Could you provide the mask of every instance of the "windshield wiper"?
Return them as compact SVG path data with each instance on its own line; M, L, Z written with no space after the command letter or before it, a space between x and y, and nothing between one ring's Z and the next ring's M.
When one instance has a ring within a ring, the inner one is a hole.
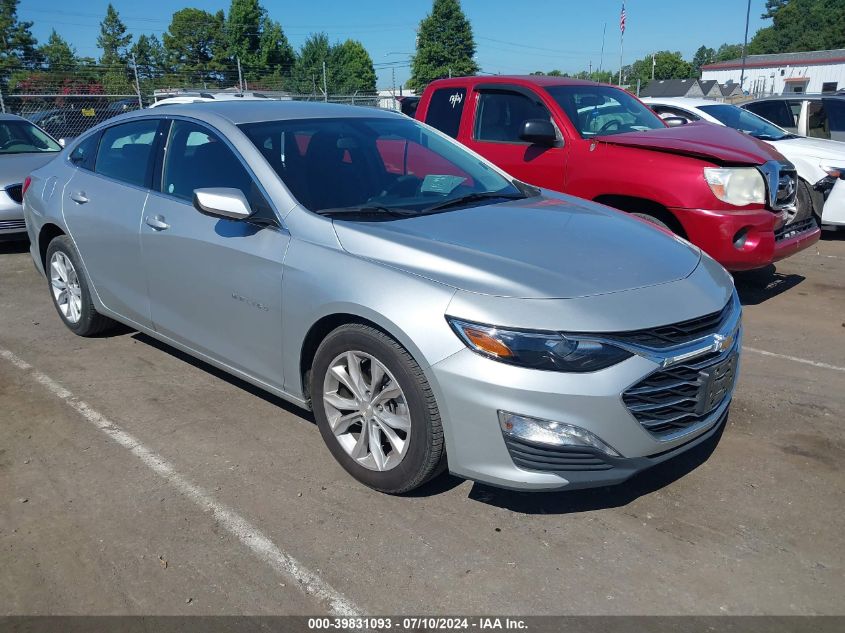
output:
M508 193L486 192L476 192L445 201L426 208L419 212L420 215L432 213L467 204L474 202L495 199L505 199L509 200L522 199L528 197L523 193Z
M397 217L406 217L415 215L415 213L406 209L396 208L374 205L367 205L363 206L357 206L323 209L316 212L322 215L328 216L351 215L391 215Z

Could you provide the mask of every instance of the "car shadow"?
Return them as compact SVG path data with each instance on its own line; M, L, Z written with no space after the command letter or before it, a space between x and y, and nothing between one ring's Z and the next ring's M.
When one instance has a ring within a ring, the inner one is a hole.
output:
M823 230L821 234L821 241L829 241L833 242L838 241L845 241L845 229L841 229L835 230Z
M285 400L228 373L223 371L204 361L200 360L169 345L140 332L135 331L131 336L133 339L153 347L177 359L204 371L215 377L243 390L308 422L316 424L311 413Z
M733 273L736 288L742 305L759 305L793 288L803 282L807 278L797 274L778 273L774 265L769 266L756 270Z
M9 254L20 254L29 252L29 241L25 240L0 240L0 255Z
M705 462L714 451L727 424L726 422L715 435L688 451L638 474L621 484L599 488L554 492L523 492L506 490L475 482L468 497L478 502L526 515L547 514L560 515L623 507L640 497L661 489L682 478Z

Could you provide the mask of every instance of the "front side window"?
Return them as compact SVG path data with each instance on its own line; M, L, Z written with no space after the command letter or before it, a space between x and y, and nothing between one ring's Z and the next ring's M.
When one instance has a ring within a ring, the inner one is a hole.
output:
M790 132L797 132L797 119L787 102L780 100L768 100L749 104L743 107L748 110L784 129Z
M148 186L151 167L152 149L159 123L158 119L142 119L107 128L102 134L96 158L95 173L130 184L142 187Z
M788 137L789 133L753 113L735 106L726 104L700 105L700 109L715 118L728 127L744 132L761 140L772 141L780 140Z
M242 191L247 200L253 199L253 181L246 169L229 147L214 133L207 128L191 122L176 120L172 125L167 145L161 188L163 193L188 201L192 200L194 189L214 187L236 188Z
M5 120L0 122L0 155L12 154L58 152L62 149L54 140L30 122L21 120Z
M609 86L593 85L573 85L569 86L556 86L545 88L560 106L583 138L637 131L666 128L666 126L654 112L623 90Z
M387 118L363 118L287 120L245 124L240 127L279 175L294 197L307 209L317 212L333 212L339 209L400 212L405 215L431 211L432 207L469 196L473 199L486 196L510 197L523 195L514 185L486 163L472 155L456 143L448 140L405 117Z
M431 97L426 116L425 122L435 128L452 137L457 138L466 97L466 90L462 88L445 88L434 91Z
M533 119L551 120L550 113L543 104L520 93L504 91L492 91L480 93L477 108L475 134L475 139L482 141L526 143L521 138L522 127L525 121Z

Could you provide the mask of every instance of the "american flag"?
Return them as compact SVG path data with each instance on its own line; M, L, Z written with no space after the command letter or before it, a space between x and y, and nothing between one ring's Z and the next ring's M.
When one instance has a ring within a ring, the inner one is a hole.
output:
M622 33L624 33L626 25L626 14L624 2L623 1L620 17L620 28Z

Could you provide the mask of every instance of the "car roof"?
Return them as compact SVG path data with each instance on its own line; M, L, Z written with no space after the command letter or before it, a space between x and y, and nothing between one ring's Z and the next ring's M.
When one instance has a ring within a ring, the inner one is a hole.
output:
M23 117L17 115L5 113L0 113L0 121L25 121L30 122Z
M680 97L646 97L641 100L647 104L652 104L675 105L679 107L698 108L702 106L719 105L732 105L714 100Z
M591 81L559 76L541 75L497 75L493 76L472 76L437 80L431 83L436 85L474 86L480 84L502 83L507 84L528 84L546 87L568 85L608 86L610 84L603 84Z
M263 99L250 99L245 101L237 100L213 101L181 104L176 108L156 108L140 110L121 115L118 119L123 120L138 117L162 117L176 114L202 120L224 119L229 123L237 125L248 123L279 120L290 120L314 118L370 118L377 117L384 118L393 117L408 118L396 112L370 107L317 102Z
M797 100L802 101L804 100L811 101L823 99L828 99L845 100L845 95L842 95L834 93L827 94L813 93L792 93L788 94L772 95L764 97L759 97L743 103L740 105L745 105L748 103L752 103L771 100Z

